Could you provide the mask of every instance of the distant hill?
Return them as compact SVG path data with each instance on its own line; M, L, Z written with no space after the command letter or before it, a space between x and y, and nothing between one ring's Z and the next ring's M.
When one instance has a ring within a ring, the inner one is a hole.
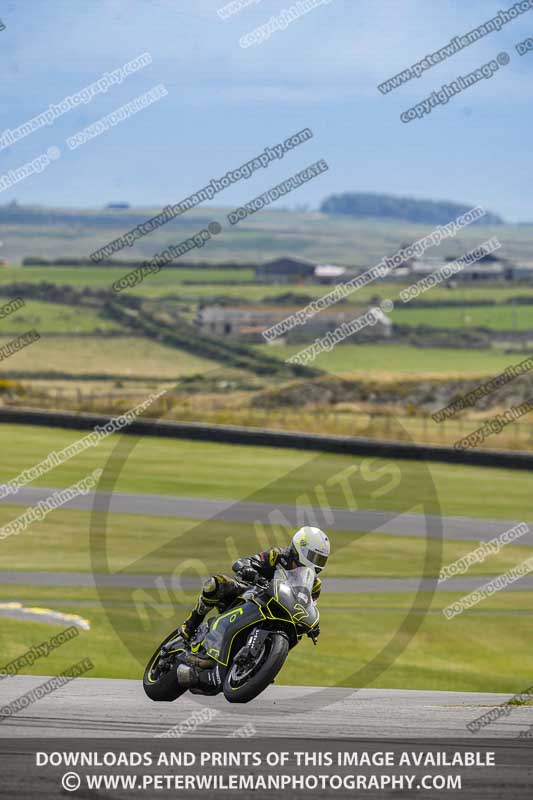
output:
M345 193L330 196L324 200L320 208L321 213L336 215L346 215L361 218L375 217L424 224L445 224L473 207L446 201L438 201L395 196L384 194L362 193ZM503 224L503 219L492 212L487 212L485 216L478 221L483 224Z
M117 227L115 226L133 227L145 221L148 217L160 212L160 208L152 210L139 208L134 209L107 205L104 209L72 209L50 208L42 206L26 206L13 203L4 205L0 205L0 224L6 224L52 226Z
M199 207L190 210L112 256L121 262L137 262L154 257L171 243L175 245L215 221L219 222L224 233L198 250L192 250L175 263L185 266L208 264L218 267L222 262L247 268L275 259L287 257L324 265L341 265L359 271L379 262L383 256L420 237L425 229L432 229L436 224L422 225L392 217L386 218L359 217L340 214L301 213L272 208L256 214L248 227L227 225L227 208ZM112 209L52 208L0 205L0 258L9 264L34 264L62 267L87 263L90 254L161 211L161 207L136 207L122 210ZM519 264L532 262L533 228L499 224L495 229L509 260ZM479 245L479 226L469 225L461 231L461 244L465 251ZM451 240L442 242L440 253L443 257L457 254L457 245ZM455 218L454 210L441 221L447 223Z

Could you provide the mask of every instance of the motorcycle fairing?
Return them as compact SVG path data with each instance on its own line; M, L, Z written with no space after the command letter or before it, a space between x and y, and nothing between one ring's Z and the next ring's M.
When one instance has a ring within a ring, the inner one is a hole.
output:
M241 631L267 618L257 603L251 600L237 606L234 606L214 619L205 638L202 643L202 647L206 654L218 663L224 666L228 665L234 639Z
M312 600L309 590L302 586L296 594L286 583L288 574L283 568L279 567L276 571L274 582L275 590L274 597L270 598L266 605L269 612L273 618L289 619L294 624L304 625L310 629L314 627L319 621L319 614L315 604ZM276 605L280 607L284 611L287 616L280 617L279 612L276 614Z

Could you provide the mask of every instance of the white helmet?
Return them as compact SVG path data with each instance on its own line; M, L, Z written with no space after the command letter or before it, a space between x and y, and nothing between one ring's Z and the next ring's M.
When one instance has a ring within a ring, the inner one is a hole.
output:
M308 526L304 526L295 533L292 540L291 547L296 558L301 565L313 568L317 574L325 567L330 553L330 544L328 536L319 528Z

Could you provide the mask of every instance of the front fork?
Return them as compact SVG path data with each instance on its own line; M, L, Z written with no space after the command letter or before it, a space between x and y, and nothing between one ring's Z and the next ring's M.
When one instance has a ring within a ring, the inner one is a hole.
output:
M249 660L255 660L260 654L265 642L266 638L271 634L270 630L262 628L254 628L252 632L249 635L245 645L238 651L234 659L233 658L234 663L241 665L245 663Z

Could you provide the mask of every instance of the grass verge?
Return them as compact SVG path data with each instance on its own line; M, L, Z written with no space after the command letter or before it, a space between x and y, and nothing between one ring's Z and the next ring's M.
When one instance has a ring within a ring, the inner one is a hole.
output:
M519 693L532 684L533 656L522 644L533 636L533 616L530 612L533 592L509 592L499 594L474 609L448 621L438 610L457 596L452 593L442 594L422 621L421 627L400 656L387 665L368 685L377 688L389 688ZM321 636L316 649L307 638L291 653L278 679L280 684L331 686L361 686L354 676L380 652L396 633L413 599L409 594L372 596L332 595L321 598ZM117 635L116 628L148 659L158 642L186 613L185 605L166 608L166 615L154 629L140 630L136 609L131 605L116 606L113 611L114 628L92 590L64 589L60 593L61 600L72 600L71 604L61 605L60 610L83 615L91 620L91 629L34 664L28 674L54 675L84 657L90 657L96 666L90 677L140 679L144 665L134 659ZM35 644L47 640L62 628L38 623L2 619L0 646L4 665ZM13 587L0 588L0 597L35 603L45 601L52 609L58 596L58 587ZM110 602L120 603L121 590L105 590ZM91 596L96 606L77 605L80 591L86 600ZM509 615L521 610L529 613Z
M106 548L110 571L162 575L177 574L188 563L195 563L194 569L182 574L208 575L222 570L228 572L236 557L252 554L275 543L286 544L292 532L279 530L279 537L262 538L262 529L247 523L237 523L212 520L202 521L162 517L121 514L110 514L107 521ZM57 510L40 522L36 522L21 534L9 536L1 542L2 568L15 571L91 572L89 545L89 516L86 512ZM376 532L348 532L330 531L332 552L326 577L378 577L395 578L416 577L422 575L427 544L425 538L384 534ZM500 552L469 568L467 576L486 576L499 575L533 555L533 548L518 544L503 548ZM442 565L447 565L463 557L476 548L477 542L447 540L443 547ZM20 507L1 505L0 510L0 526L6 524L20 512ZM438 576L440 567L435 563L426 576Z
M330 505L355 510L368 509L421 512L421 504L428 492L428 480L433 480L442 515L533 520L531 501L533 477L528 471L463 466L392 459L376 459L314 453L278 448L243 446L143 437L138 440L117 477L115 490L132 493L243 500L271 503L312 504L314 487L319 486L348 467L353 467L353 497L347 497L338 481L327 486L327 498ZM0 467L0 480L7 481L46 458L51 451L58 451L82 437L84 433L43 427L0 424L0 449L6 454ZM31 486L68 486L99 467L104 467L118 441L126 439L131 443L133 438L115 434L34 481ZM361 469L376 476L383 469L382 480L364 481ZM397 481L394 491L386 491L388 473Z

